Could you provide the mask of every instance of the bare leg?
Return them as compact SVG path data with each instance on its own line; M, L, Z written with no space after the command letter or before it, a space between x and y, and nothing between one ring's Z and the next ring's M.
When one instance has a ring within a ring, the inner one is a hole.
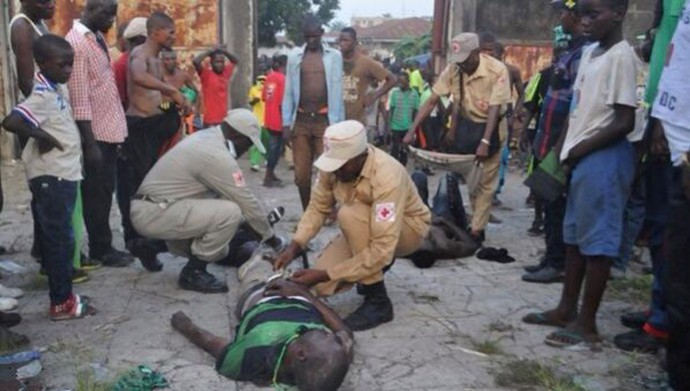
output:
M589 257L587 264L587 270L581 310L576 320L567 328L585 335L594 336L598 334L596 323L596 315L605 291L609 277L612 263L612 259L605 257Z
M183 311L179 311L172 316L171 323L172 327L179 332L195 345L199 347L211 355L216 359L218 359L225 347L230 343L229 339L218 337L211 333L195 325L187 315Z
M544 315L551 323L564 326L575 319L577 315L577 307L582 284L587 268L586 259L580 254L579 249L575 246L566 245L565 278L561 298L558 305L555 309L545 312Z
M308 187L298 187L298 189L302 205L303 206L303 210L306 210L308 205L309 205L311 193L311 187L307 186Z

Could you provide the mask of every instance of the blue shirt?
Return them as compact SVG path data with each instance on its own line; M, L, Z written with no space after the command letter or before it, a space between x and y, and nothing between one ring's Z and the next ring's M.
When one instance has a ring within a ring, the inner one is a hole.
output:
M323 62L325 71L328 97L328 117L330 125L342 122L345 118L345 108L343 100L342 86L343 72L343 62L341 54L338 50L323 46ZM293 127L300 99L300 89L301 83L300 79L302 62L306 45L291 52L288 56L286 71L285 91L282 104L282 108L283 126Z

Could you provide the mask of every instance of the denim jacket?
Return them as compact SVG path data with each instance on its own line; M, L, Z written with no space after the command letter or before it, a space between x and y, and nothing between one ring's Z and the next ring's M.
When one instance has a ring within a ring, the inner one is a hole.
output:
M343 121L345 118L345 110L342 91L343 63L341 54L338 50L323 46L323 58L328 94L328 116L330 125ZM285 91L282 104L282 108L283 126L289 126L293 128L300 99L300 84L301 65L305 49L305 45L300 48L296 49L289 54L286 70L286 78Z

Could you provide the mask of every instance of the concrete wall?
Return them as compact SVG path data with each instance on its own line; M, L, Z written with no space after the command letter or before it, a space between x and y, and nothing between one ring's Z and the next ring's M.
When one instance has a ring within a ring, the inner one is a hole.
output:
M248 107L248 92L253 83L254 62L257 38L254 32L257 18L257 0L235 0L233 1L221 1L220 9L221 21L221 42L227 45L228 49L239 58L240 62L235 72L231 87L231 107Z

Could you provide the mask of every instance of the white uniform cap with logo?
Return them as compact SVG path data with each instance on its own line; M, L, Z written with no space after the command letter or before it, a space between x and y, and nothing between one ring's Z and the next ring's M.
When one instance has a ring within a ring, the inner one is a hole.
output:
M255 115L247 109L233 109L228 111L224 121L234 129L240 133L248 137L262 154L266 154L266 149L261 141L260 136L261 132L259 123Z
M140 36L147 37L147 18L143 17L136 17L131 19L128 24L123 33L123 38L128 40Z
M314 163L315 167L324 172L333 172L339 169L349 160L365 152L368 146L367 138L365 128L363 124L355 120L348 120L329 126L326 130L323 138L324 146L324 151Z
M462 63L467 60L471 53L475 50L479 48L479 38L477 34L473 33L462 33L455 36L451 41L450 52L448 61L451 63Z

